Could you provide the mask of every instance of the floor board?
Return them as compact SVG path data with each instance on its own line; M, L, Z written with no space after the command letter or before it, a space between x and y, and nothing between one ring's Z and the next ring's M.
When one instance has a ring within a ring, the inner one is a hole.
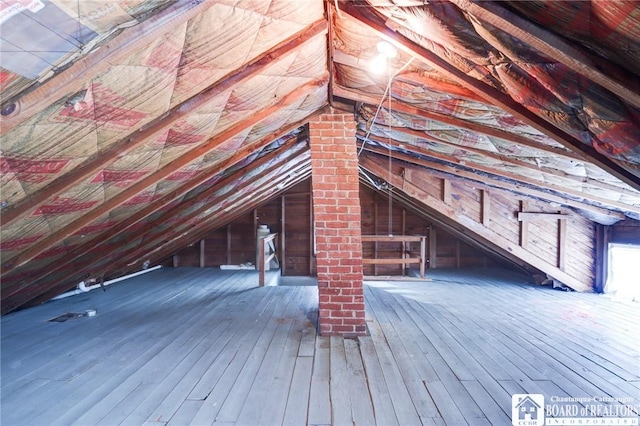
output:
M4 425L283 425L511 425L511 396L516 393L540 393L546 397L631 397L631 405L640 406L640 306L601 295L566 292L529 285L523 277L504 270L429 271L429 281L372 281L365 284L366 319L370 334L353 340L317 335L317 290L312 279L289 279L284 286L259 287L255 271L222 271L211 268L165 268L106 288L2 316L0 421ZM97 309L98 315L51 323L46 320L68 312L80 312Z

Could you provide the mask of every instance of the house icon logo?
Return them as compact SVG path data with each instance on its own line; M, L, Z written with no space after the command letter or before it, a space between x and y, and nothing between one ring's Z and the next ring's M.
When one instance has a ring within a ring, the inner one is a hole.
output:
M544 408L544 396L540 394L514 394L512 397L512 426L543 426L545 413Z

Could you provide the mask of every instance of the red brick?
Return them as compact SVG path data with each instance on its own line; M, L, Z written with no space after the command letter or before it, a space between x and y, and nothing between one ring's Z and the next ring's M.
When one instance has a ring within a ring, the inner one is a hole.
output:
M352 325L356 326L361 325L363 324L363 320L360 318L345 318L342 320L344 325Z
M356 311L364 311L365 308L364 303L345 303L343 304L342 305L342 309Z

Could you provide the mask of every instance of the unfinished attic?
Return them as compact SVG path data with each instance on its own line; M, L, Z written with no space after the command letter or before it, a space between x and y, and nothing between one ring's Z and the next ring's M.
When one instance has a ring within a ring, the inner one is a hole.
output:
M476 0L0 0L0 75L1 423L8 425L72 424L383 425L637 424L640 407L640 287L635 266L640 260L640 4L634 1Z

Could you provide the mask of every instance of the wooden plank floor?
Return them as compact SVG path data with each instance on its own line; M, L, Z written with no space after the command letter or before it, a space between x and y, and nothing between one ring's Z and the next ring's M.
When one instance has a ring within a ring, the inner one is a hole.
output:
M317 287L287 282L287 286L257 288L256 272L187 268L158 270L109 287L7 315L2 318L1 375L1 425L207 425L214 424L237 425L370 425L510 425L512 393L539 393L550 396L632 398L637 406L640 402L640 305L616 302L603 295L569 293L526 285L521 277L500 271L431 271L429 282L370 282L365 286L369 335L355 340L317 336ZM97 315L53 323L46 320L68 312L80 312L95 308Z

